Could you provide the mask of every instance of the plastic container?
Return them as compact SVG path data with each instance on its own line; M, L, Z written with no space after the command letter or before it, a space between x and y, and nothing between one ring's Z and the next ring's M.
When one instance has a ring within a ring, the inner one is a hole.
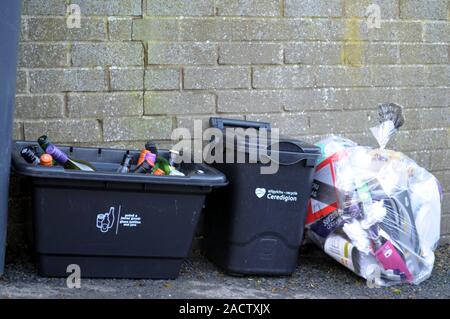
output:
M0 277L4 271L4 263L6 239L9 181L11 157L11 140L16 88L16 66L19 36L20 30L21 7L22 1L8 1L2 4L0 11L0 212Z
M255 163L216 163L212 165L225 174L229 182L228 186L213 192L207 200L204 224L204 238L201 243L206 255L223 269L232 274L281 275L291 275L297 266L299 248L302 242L307 203L310 196L314 169L321 150L317 147L294 139L279 139L279 169L276 174L262 175L259 170L264 164L259 161ZM269 128L270 124L211 118L212 126L222 129L229 126L238 127ZM235 159L238 152L245 151L248 160L248 152L252 146L249 142L242 151L236 142L233 147L224 142L224 153L234 152Z
M82 277L172 279L177 278L183 259L187 256L204 202L206 196L213 188L226 185L226 179L221 173L206 165L200 164L181 164L180 170L185 173L186 177L170 176L159 176L136 174L121 174L115 173L126 151L109 149L76 147L60 147L70 156L89 161L97 168L97 172L87 172L67 170L60 166L49 167L33 166L25 162L20 156L19 152L22 147L37 144L20 141L15 143L12 156L14 169L21 175L29 176L32 184L35 248L38 259L39 274L43 276L65 277L68 265L75 264L80 266ZM133 156L133 170L139 157L139 151L130 151ZM160 156L169 156L168 151L160 150Z

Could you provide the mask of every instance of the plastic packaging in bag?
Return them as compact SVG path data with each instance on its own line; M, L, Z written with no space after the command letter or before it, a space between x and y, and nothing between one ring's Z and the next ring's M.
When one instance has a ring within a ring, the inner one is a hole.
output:
M371 129L380 146L378 149L360 146L350 140L336 136L328 137L317 144L322 149L322 158L316 169L312 195L309 203L306 224L309 238L318 245L330 256L357 274L381 286L407 283L418 284L430 277L434 263L434 253L440 237L440 223L442 191L438 181L434 176L405 155L385 148L391 138L404 122L402 107L396 104L380 104L379 109L379 125Z

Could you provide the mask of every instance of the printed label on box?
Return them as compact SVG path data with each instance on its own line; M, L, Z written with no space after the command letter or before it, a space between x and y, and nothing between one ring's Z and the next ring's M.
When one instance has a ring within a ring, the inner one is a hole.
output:
M334 162L340 157L336 154L321 162L316 169L311 198L308 204L307 215L305 224L307 226L328 215L338 209L338 196L336 188L336 182Z

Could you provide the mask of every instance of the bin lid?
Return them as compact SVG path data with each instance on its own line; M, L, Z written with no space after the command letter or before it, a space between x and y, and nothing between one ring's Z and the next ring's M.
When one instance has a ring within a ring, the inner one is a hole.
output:
M258 136L254 138L237 134L233 137L227 139L228 135L225 132L225 140L224 144L226 149L249 155L250 157L259 161L263 158L270 158L271 161L275 161L282 165L294 165L306 159L306 165L309 166L314 167L321 155L321 151L319 147L300 140L286 137L279 137L276 141L271 140L270 134L267 136Z
M301 140L294 139L287 137L281 137L276 141L271 141L270 136L267 138L263 138L259 137L255 141L245 137L240 138L238 137L234 139L234 143L232 144L225 142L226 147L230 149L234 148L236 150L242 151L247 153L251 151L254 151L267 149L269 152L274 151L285 153L313 154L320 154L320 148L316 146ZM227 136L225 133L225 139Z
M229 119L210 118L211 125L221 130L222 136L215 136L215 143L210 144L211 148L217 146L226 149L249 155L252 163L259 161L263 158L265 163L268 157L282 165L294 165L305 159L307 166L315 166L321 154L320 148L304 141L287 137L275 135L272 129L268 123L253 122ZM231 127L235 128L233 130L227 129Z
M321 152L320 148L314 145L301 140L289 138L290 137L280 137L279 141L278 146L279 151L286 152L292 152L312 154L320 154Z
M210 122L211 126L221 130L225 139L224 142L225 147L237 149L247 152L257 149L261 146L271 150L272 146L276 145L279 152L305 153L308 154L320 154L320 148L304 141L282 136L278 137L278 141L272 141L272 129L270 123L264 122L247 121L223 118L211 117ZM241 128L241 130L228 131L226 127Z

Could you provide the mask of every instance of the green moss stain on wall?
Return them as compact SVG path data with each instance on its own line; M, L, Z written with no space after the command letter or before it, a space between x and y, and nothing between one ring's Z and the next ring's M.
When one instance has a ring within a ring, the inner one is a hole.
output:
M351 66L355 67L359 67L363 66L364 62L364 42L361 41L360 27L361 23L360 19L356 18L352 18L347 20L346 19L345 28L344 42L341 54L341 61L343 65Z
M362 20L359 14L361 10L365 11L365 8L370 5L371 1L367 0L353 1L355 0L344 0L344 12L349 18L345 20L345 24L344 41L341 53L341 63L346 66L359 67L363 66L364 63L365 47L364 43L361 38L361 26Z

